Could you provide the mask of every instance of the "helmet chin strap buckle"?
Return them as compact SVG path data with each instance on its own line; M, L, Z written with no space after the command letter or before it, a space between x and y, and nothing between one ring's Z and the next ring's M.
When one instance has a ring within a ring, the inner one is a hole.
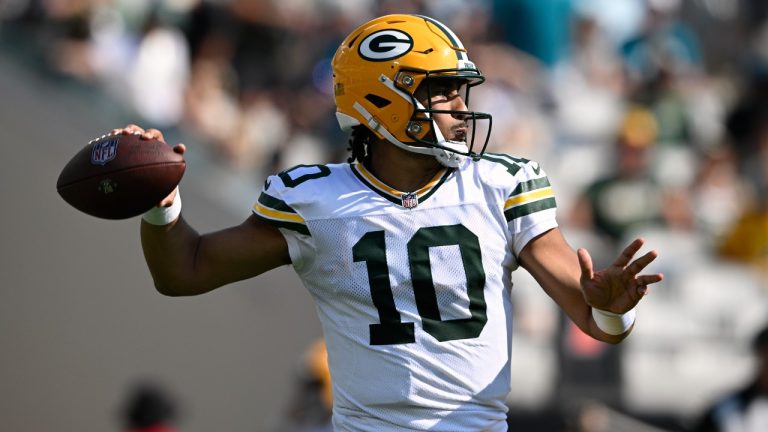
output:
M408 132L414 135L417 135L421 133L423 129L421 125L422 124L420 124L416 122L410 122L408 127L407 130Z

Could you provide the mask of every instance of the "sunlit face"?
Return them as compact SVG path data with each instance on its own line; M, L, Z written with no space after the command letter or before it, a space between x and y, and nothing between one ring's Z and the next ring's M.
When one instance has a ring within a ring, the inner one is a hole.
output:
M427 85L422 85L415 94L416 98L427 108L437 112L432 112L432 118L446 140L465 142L469 128L466 116L456 113L438 112L442 111L449 111L468 112L465 102L466 96L466 81L458 79L434 79Z

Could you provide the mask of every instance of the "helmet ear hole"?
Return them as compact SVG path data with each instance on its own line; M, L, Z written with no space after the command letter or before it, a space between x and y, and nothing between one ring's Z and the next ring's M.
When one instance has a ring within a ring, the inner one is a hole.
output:
M366 94L365 99L372 103L375 106L380 109L387 106L391 104L391 101L377 95L371 94Z

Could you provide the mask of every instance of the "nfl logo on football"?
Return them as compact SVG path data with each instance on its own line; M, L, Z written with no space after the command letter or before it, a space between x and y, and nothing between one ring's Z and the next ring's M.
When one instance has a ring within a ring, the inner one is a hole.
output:
M116 157L116 150L118 142L118 138L115 138L96 143L92 150L91 159L91 163L97 165L104 165L112 160Z
M406 194L402 194L401 198L403 207L408 209L415 208L418 204L418 198L416 194L414 193L404 193Z

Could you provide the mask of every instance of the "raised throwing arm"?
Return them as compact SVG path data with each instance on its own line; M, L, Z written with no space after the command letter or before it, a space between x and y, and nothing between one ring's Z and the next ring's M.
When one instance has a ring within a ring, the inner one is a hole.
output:
M173 296L185 296L201 294L230 283L249 278L290 262L287 245L283 235L275 228L252 215L239 225L211 233L202 235L192 228L180 214L174 213L170 221L141 221L141 242L145 258L157 290L163 294ZM141 133L143 138L164 140L162 133L155 129L145 130L134 124L121 129L115 129L111 133ZM159 203L160 209L180 205L177 189ZM186 151L182 143L173 148L182 155Z

